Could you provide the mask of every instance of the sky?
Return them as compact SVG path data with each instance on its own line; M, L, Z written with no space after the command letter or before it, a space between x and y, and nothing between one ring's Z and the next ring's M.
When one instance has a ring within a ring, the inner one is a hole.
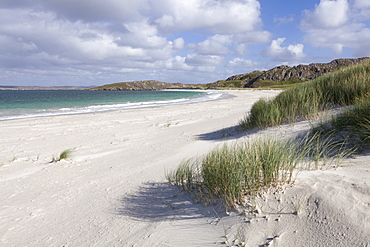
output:
M223 79L233 75L251 72L255 70L266 70L282 64L291 66L316 62L323 63L339 58L354 58L370 56L370 0L364 0L113 0L0 0L0 85L13 86L90 86L127 81L146 80L157 80L167 82L196 83L208 83Z

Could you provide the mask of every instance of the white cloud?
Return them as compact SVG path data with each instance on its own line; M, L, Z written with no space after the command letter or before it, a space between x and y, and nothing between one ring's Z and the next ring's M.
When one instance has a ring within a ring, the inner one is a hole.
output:
M216 68L215 66L209 66L204 65L196 67L196 71L203 72L214 72Z
M352 12L353 16L356 21L365 21L370 19L370 1L366 0L355 0L353 7L353 11Z
M178 38L174 40L172 44L173 44L174 49L178 50L182 50L184 47L185 46L185 42L183 38Z
M256 44L269 42L271 39L272 35L270 32L261 30L257 30L255 31L242 33L233 35L233 40L238 43L247 44L245 45L252 44Z
M198 29L203 29L213 33L220 33L225 34L230 33L252 31L256 29L259 29L262 23L260 17L260 3L256 0L246 0L242 1L238 0L226 0L222 1L212 0L186 0L188 1L178 0L154 0L150 2L156 6L158 18L155 21L161 30L168 32Z
M316 28L320 28L327 29L339 27L347 22L349 18L348 17L349 5L347 0L321 0L319 4L315 6L314 11L306 10L304 12L304 16L302 22L302 24L305 29Z
M121 45L127 45L132 47L151 48L158 48L160 49L165 47L168 43L167 39L158 35L156 27L153 26L147 23L147 21L143 21L139 22L133 22L122 24L129 31L126 33L121 34L117 43Z
M193 66L189 66L186 62L185 63L186 57L176 56L164 61L159 63L157 67L163 67L168 69L179 70L185 70L190 71L188 70L193 70L194 68Z
M127 23L125 25L127 31L123 33L113 33L105 23L85 23L78 21L74 22L60 19L52 12L41 12L26 10L21 11L9 10L0 11L4 25L0 26L0 33L9 40L4 46L9 48L9 46L14 47L12 53L21 56L28 56L34 53L42 52L62 58L90 64L94 61L103 61L109 63L119 59L145 60L149 61L154 58L166 59L171 55L172 47L167 39L157 35L157 31L155 27L149 25L145 22ZM23 19L22 24L13 19ZM176 44L181 46L181 40L177 40Z
M260 30L259 31L255 31L236 34L232 36L232 39L235 45L235 53L240 55L245 54L245 53L247 49L248 45L255 44L266 43L270 41L272 36L271 32Z
M354 6L357 8L370 8L370 1L368 0L355 0Z
M252 61L247 59L241 58L238 57L233 59L228 62L227 66L232 67L238 67L242 68L247 67L253 67L258 66L258 63Z
M246 60L237 59L233 60L226 64L224 62L226 55L231 54L229 53L243 54L247 48L246 45L254 43L258 43L262 41L266 41L270 37L270 33L261 31L262 32L252 32L244 34L232 35L223 35L217 34L210 37L203 41L196 44L189 44L188 47L190 51L186 58L185 62L192 66L200 66L204 65L211 66L238 66L245 67L251 66L250 61ZM207 68L207 70L211 68Z
M0 3L0 8L9 9L23 9L32 8L44 11L50 11L56 13L59 17L73 21L92 22L141 22L149 17L154 21L153 25L158 26L161 30L166 32L171 31L180 32L185 30L202 29L215 33L230 33L250 31L261 28L262 23L260 16L260 5L258 0L189 0L185 1L181 0L137 0L133 1L111 0L100 1L82 0L65 0L61 1L57 0L2 0Z
M369 43L370 37L370 29L368 28L364 28L362 29L354 35L355 39L351 44L353 44L349 47L353 48L353 55L357 57L370 56L370 41Z
M263 54L268 57L272 58L274 61L287 62L294 62L299 61L305 57L305 53L303 52L304 46L303 44L289 45L286 47L281 47L282 43L287 39L285 38L279 38L277 39L272 41L269 47L265 50Z
M342 29L328 30L312 30L306 34L305 39L309 43L316 47L332 49L337 55L340 55L345 47L353 49L353 56L370 56L370 29L365 27L361 24L352 24L341 28Z
M336 0L338 1L321 0L319 5L316 5L314 11L308 10L304 10L304 16L301 22L301 29L306 32L304 40L315 47L322 48L327 48L333 50L337 56L342 54L345 48L351 48L353 56L370 56L369 44L370 30L362 21L370 19L370 1L366 0L356 0L348 2L347 0Z
M34 51L38 49L37 45L32 42L25 42L27 43L22 43L22 50L26 52L29 51Z
M223 56L215 55L201 55L193 53L191 53L187 55L185 62L190 65L205 66L219 66L223 64Z
M11 8L9 9L18 8L22 9L29 8L33 8L45 11L51 11L59 14L57 15L74 21L79 20L88 22L109 21L113 20L120 21L126 21L141 20L142 17L141 12L147 8L148 0L123 1L119 0L106 0L102 1L80 0L62 0L64 1L54 0L2 0L0 3L0 8Z
M232 44L231 36L227 35L219 35L217 34L197 44L191 44L190 46L193 50L195 53L205 55L224 55L228 53L229 52L228 45Z

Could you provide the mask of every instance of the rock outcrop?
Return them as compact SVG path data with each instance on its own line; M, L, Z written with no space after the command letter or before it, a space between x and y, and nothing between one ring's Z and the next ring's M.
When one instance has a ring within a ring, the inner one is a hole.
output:
M224 81L219 81L214 83L214 86L228 85L237 85L240 87L247 88L265 86L280 84L287 84L306 81L311 80L326 73L334 71L344 67L357 64L362 63L369 60L368 56L363 58L353 59L337 59L332 61L328 63L312 63L308 65L299 65L291 67L290 66L282 65L266 71L256 71L249 73L231 76Z

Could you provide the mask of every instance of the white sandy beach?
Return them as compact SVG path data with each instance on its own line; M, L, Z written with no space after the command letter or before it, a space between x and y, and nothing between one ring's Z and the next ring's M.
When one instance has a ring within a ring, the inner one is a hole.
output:
M1 141L0 146L0 246L190 246L223 246L226 240L230 243L239 238L246 242L246 246L370 246L370 155L361 155L344 160L339 168L305 172L300 172L293 186L288 186L284 192L267 195L257 201L261 213L248 218L234 214L227 215L220 209L193 203L185 193L181 193L165 180L165 171L176 168L182 160L204 154L221 143L239 141L259 135L273 135L284 136L299 133L308 129L311 123L306 122L250 133L235 133L233 128L258 98L275 96L279 91L227 91L236 97L200 103L100 113L13 120L0 122ZM51 164L52 157L67 149L73 149L72 158Z

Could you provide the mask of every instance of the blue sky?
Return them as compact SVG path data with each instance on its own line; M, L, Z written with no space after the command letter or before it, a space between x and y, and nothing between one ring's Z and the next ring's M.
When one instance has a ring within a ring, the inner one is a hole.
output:
M291 65L327 62L337 58L353 58L370 56L370 0L186 0L104 0L0 0L0 85L79 86L99 85L116 82L153 79L168 82L197 83L208 83L237 74L269 69L282 64Z

